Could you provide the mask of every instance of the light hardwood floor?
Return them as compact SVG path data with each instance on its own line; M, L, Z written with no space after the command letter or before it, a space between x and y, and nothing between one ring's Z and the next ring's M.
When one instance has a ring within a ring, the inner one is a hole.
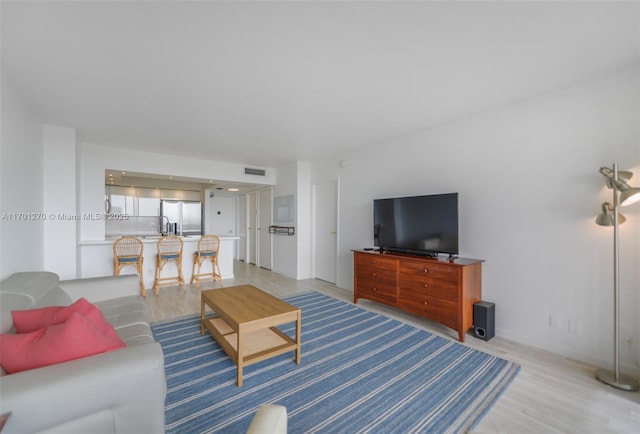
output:
M473 431L479 433L640 433L640 393L620 391L604 384L593 378L596 367L555 354L497 337L487 342L468 336L464 345L516 362L522 366L520 373L494 406ZM280 298L313 290L350 302L354 301L352 291L315 279L296 280L237 261L234 265L234 279L225 280L224 285L229 286L249 283ZM200 312L200 291L193 285L188 285L185 292L179 287L162 287L157 297L150 291L145 301L153 321L182 316ZM357 304L366 309L392 317L426 330L455 340L457 335L453 330L421 318L377 303L361 300ZM217 284L206 282L201 285L201 290L215 288Z

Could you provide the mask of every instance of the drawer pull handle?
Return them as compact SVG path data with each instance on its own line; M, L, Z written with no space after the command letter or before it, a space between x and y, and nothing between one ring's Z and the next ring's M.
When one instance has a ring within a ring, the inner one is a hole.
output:
M424 268L423 272L426 273L428 273L429 270L426 268Z
M378 275L375 273L373 273L372 276L375 277Z
M429 302L425 301L423 302L425 306L429 304L427 303Z
M424 285L424 288L428 288L428 284L426 282Z

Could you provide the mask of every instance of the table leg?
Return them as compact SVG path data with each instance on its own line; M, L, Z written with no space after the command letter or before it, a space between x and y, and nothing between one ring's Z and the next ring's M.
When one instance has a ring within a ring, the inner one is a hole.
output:
M243 332L240 326L237 333L237 373L237 386L242 388L243 382L243 377L242 379L243 371L243 364L244 360L243 349Z
M203 299L201 302L201 335L204 335L204 329L205 311L205 303Z
M298 311L297 315L296 324L296 363L299 364L301 363L301 311Z

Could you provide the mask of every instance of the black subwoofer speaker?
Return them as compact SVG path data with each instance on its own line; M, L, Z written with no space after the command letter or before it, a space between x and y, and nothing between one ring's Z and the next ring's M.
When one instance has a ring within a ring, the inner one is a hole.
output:
M474 304L473 310L474 332L475 337L487 341L495 336L495 304L490 302L481 301Z

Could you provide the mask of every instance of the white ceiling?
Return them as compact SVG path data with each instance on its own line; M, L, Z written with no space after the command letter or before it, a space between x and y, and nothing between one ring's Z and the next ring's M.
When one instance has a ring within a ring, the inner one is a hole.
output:
M528 97L640 62L640 2L486 2L482 1L366 2L208 2L166 1L46 2L2 1L2 71L45 122L77 128L79 141L269 167L297 160L307 161L345 152Z

